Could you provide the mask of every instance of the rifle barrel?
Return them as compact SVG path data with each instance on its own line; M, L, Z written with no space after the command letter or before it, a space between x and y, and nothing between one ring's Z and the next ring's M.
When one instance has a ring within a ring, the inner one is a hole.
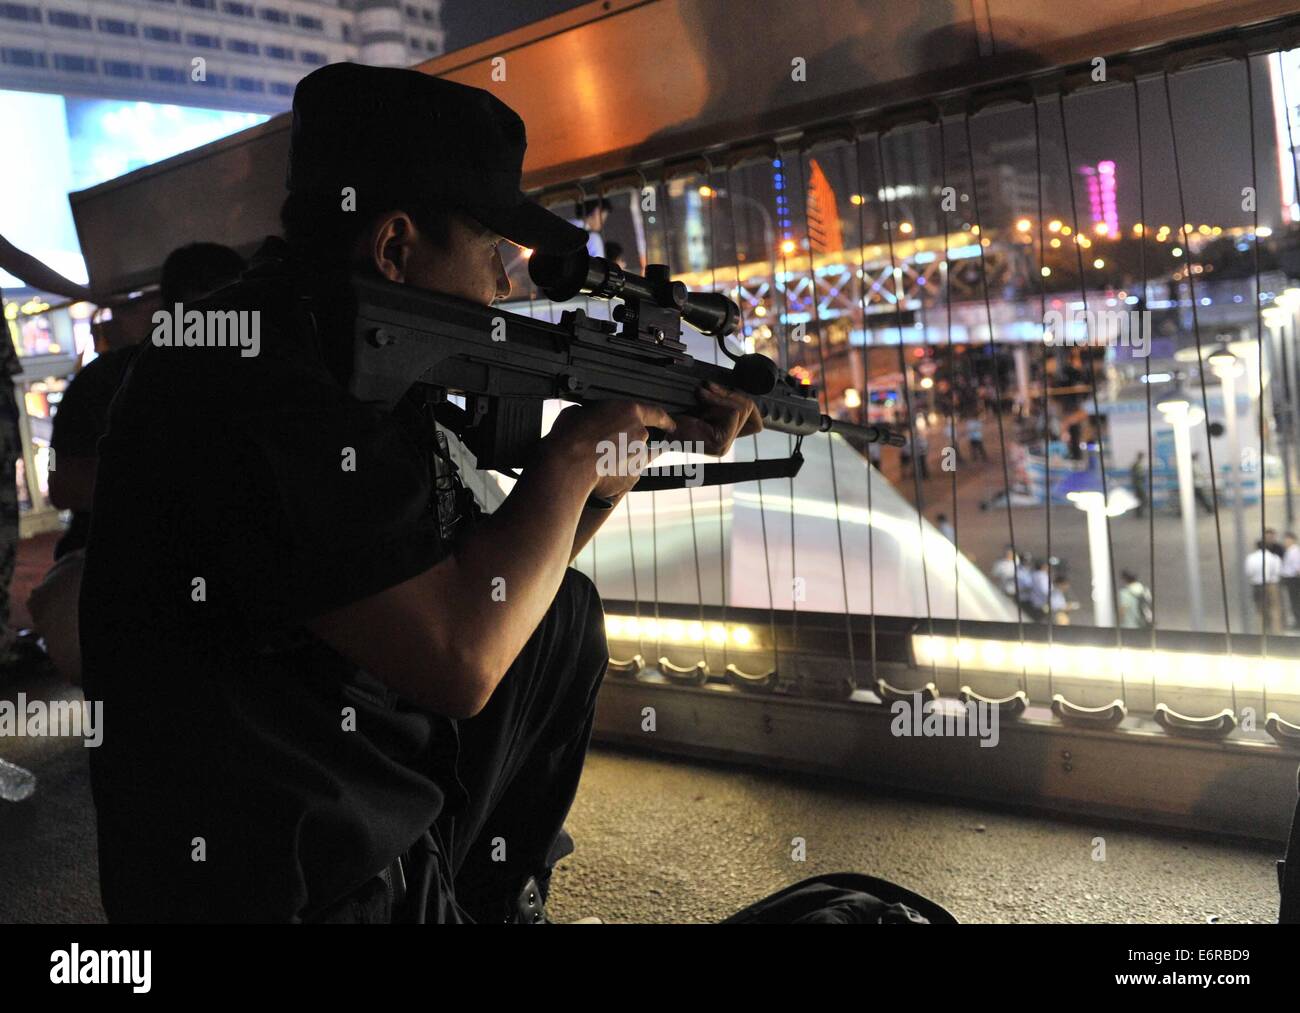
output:
M822 431L834 432L846 437L855 437L864 443L880 443L891 446L902 447L906 442L905 435L883 426L873 424L863 425L836 419L823 415L823 424Z

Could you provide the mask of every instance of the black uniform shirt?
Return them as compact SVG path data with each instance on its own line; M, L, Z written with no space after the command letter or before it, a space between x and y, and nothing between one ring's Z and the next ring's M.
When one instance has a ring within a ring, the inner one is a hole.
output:
M134 345L105 352L83 367L68 385L54 415L51 442L56 470L61 457L94 458L97 454L98 441L105 431L110 404L140 346ZM89 510L73 510L69 526L55 548L54 555L57 559L71 551L85 547L91 516Z
M464 805L464 792L455 774L456 722L412 708L303 628L304 621L402 582L429 568L448 551L432 502L428 435L352 398L325 364L325 341L303 324L289 277L272 271L217 293L205 306L260 312L260 355L245 358L237 348L155 347L147 341L116 399L103 437L81 603L86 697L104 702L104 742L89 757L98 818L102 896L110 920L308 920L376 875L425 832L444 808ZM443 860L429 918L458 919Z

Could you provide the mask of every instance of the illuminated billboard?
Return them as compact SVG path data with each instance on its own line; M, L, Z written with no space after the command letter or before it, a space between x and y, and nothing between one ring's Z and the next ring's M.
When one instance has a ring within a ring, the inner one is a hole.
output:
M1284 219L1289 222L1300 221L1300 198L1297 194L1297 174L1294 150L1300 135L1300 114L1297 109L1300 102L1300 48L1273 54L1269 59L1270 75L1276 130L1281 203Z
M67 198L69 192L85 188L221 138L270 118L266 115L144 102L97 99L0 90L0 115L10 156L0 160L0 192L12 198L0 202L0 234L68 277L84 283L86 275ZM0 287L20 284L0 271Z

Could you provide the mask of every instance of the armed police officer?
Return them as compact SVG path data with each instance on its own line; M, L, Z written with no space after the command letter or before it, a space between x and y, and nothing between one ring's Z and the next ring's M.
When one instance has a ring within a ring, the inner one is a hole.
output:
M408 71L339 64L309 74L295 92L283 238L270 238L239 281L198 307L260 314L260 355L219 347L145 346L113 405L100 455L82 601L85 687L107 707L105 742L92 756L103 902L112 921L537 921L590 738L595 695L607 662L601 606L593 585L569 564L609 513L594 504L620 499L637 478L596 473L600 442L645 440L651 426L723 454L736 437L761 428L752 403L739 395L704 389L697 413L677 419L644 404L608 403L563 411L503 504L488 517L464 492L428 401L409 396L391 413L347 394L351 332L329 315L328 278L341 267L486 305L509 294L498 246L504 241L559 254L582 247L585 233L524 198L519 187L526 133L519 116L487 92Z

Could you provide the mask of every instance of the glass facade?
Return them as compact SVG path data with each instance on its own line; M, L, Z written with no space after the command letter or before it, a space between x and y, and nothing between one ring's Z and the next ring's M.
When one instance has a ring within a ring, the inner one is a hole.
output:
M568 197L553 209L599 233L605 252L616 246L628 271L665 263L689 289L723 291L740 305L743 322L731 348L763 353L816 388L825 413L852 421L892 423L907 433L906 448L854 447L914 512L910 532L874 522L870 534L877 564L910 537L928 546L916 567L915 600L900 598L898 615L965 617L976 582L951 583L953 548L992 580L1008 546L1056 592L1039 612L1059 623L1114 626L1127 571L1153 591L1160 628L1260 632L1246 571L1259 540L1280 548L1286 532L1300 527L1300 284L1294 141L1300 128L1300 62L1292 52L1193 68L1168 77L1151 77L889 130L801 150L773 143L769 155L630 189L607 192L608 213L588 216ZM521 256L511 266L514 308L558 320L559 308L538 297ZM809 522L831 503L775 506L775 530ZM823 608L870 611L870 592L851 586L859 570L850 567L845 594ZM1184 551L1185 496L1192 493L1194 556ZM1188 426L1162 407L1180 404L1200 419ZM840 482L838 516L858 492ZM778 608L791 599L780 576L773 579ZM1180 425L1185 427L1191 461L1179 458ZM1088 511L1105 500L1100 524Z

